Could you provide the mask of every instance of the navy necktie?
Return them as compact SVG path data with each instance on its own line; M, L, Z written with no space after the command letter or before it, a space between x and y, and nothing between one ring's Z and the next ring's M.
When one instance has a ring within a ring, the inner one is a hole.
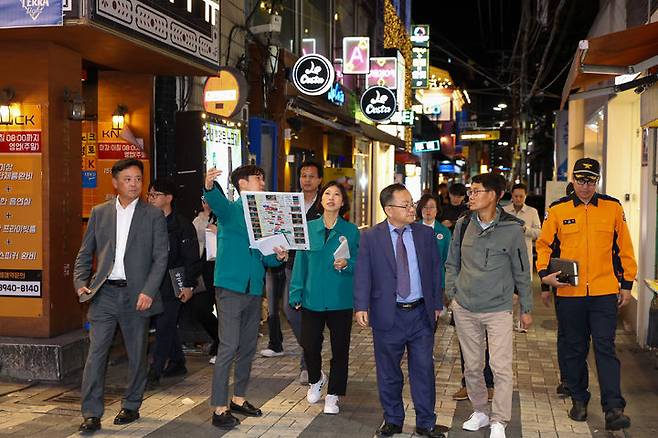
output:
M396 246L397 283L397 294L402 298L407 298L410 294L411 291L409 267L406 247L403 240L403 234L406 228L396 228L395 231L398 235Z

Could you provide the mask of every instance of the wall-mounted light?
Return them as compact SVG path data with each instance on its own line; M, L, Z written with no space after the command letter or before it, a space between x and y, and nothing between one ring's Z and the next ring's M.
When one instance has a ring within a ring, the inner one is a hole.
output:
M295 161L295 155L294 155L290 154L292 155L287 155L286 158L287 163L294 163Z
M15 91L11 88L6 88L1 90L0 91L0 125L7 125L11 123L12 117L12 113L10 105L15 96Z
M64 99L68 106L68 116L69 120L80 121L85 119L86 112L86 108L85 103L83 99L79 93L73 93L68 91L70 90L66 89L64 91Z
M112 129L119 130L123 129L125 122L125 116L127 113L127 106L119 104L116 109L112 116Z

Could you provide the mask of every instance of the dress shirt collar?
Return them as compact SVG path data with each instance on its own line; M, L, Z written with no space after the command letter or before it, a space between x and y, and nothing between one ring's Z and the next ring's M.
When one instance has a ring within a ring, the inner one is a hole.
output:
M117 195L116 200L116 207L117 211L123 211L134 210L137 203L138 203L139 199L140 198L138 198L133 201L125 208L124 209L119 200L119 198Z
M390 233L394 233L397 228L394 226L387 220L387 222L389 229ZM409 224L403 227L405 230L409 230L411 233L411 227Z

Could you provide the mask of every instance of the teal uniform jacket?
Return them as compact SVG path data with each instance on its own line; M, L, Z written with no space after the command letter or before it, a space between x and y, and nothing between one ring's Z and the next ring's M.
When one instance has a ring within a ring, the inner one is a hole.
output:
M325 226L322 216L318 219L308 222L308 228L310 244L310 250L297 252L292 274L290 287L289 302L292 307L301 303L303 308L314 311L321 311L344 310L353 308L353 282L354 268L358 252L360 235L357 226L339 217L325 244ZM350 254L347 265L341 272L333 268L334 258L333 254L341 242L341 237L345 237L348 243Z
M217 218L218 225L217 244L217 252L214 275L214 285L237 293L247 293L251 295L262 296L265 272L265 267L275 267L281 265L275 255L263 256L259 250L250 248L248 234L243 212L242 197L236 201L229 201L221 191L215 187L205 193L205 198Z
M442 270L442 278L443 282L442 286L446 285L445 284L445 263L447 259L451 238L452 236L450 230L442 224L437 220L435 220L433 229L439 252L441 256ZM422 220L418 223L423 223Z

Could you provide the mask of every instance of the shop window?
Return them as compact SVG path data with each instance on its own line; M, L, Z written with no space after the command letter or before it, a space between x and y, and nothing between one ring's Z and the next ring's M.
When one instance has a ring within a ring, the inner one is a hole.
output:
M331 22L329 18L330 9L329 6L329 0L302 0L302 30L301 34L302 42L306 47L313 47L315 52L327 57L330 53L328 49L329 43L329 26Z

